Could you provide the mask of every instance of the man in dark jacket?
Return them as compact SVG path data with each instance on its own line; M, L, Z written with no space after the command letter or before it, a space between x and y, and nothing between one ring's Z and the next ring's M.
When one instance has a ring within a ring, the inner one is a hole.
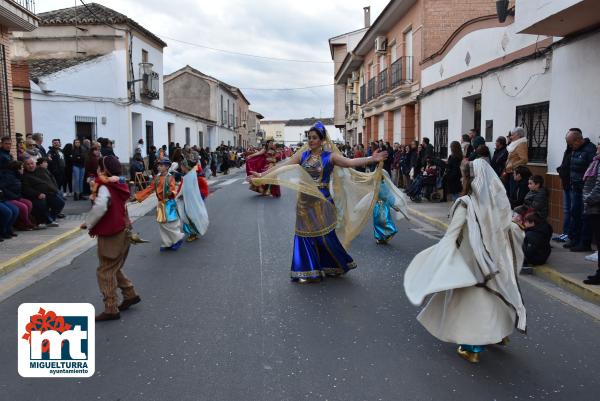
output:
M24 172L22 180L22 195L33 203L33 213L38 224L45 224L52 227L59 226L54 220L65 216L61 213L65 203L59 195L59 190L56 182L47 169L37 166L32 159L27 159L24 164ZM43 157L40 161L45 162Z
M468 156L469 160L472 161L476 159L477 157L476 151L480 145L486 145L485 139L478 133L476 129L471 129L469 133L469 136L471 140L471 145L473 150Z
M506 165L508 155L506 138L502 136L497 138L495 145L495 151L491 161L491 165L494 170L499 177L501 177Z
M11 140L10 136L5 136L0 139L0 171L4 170L8 168L8 164L14 159L10 152L12 144L12 140Z
M571 224L569 232L569 241L564 246L574 252L591 252L591 227L583 222L582 218L583 210L583 177L594 157L596 152L596 147L592 144L588 138L584 138L582 132L579 128L571 128L567 134L566 139L567 145L572 147L572 152L570 162L571 211Z
M524 166L518 166L513 173L513 177L515 182L513 189L509 195L509 199L512 209L514 209L522 205L523 205L525 197L529 191L528 185L528 181L531 174L530 170Z
M523 244L524 258L524 265L542 265L546 262L551 252L550 240L552 235L552 227L538 214L534 212L526 215L524 219L525 233L525 238Z
M600 143L598 143L596 156L584 176L583 200L584 204L584 217L588 225L592 228L593 234L596 240L596 246L600 250ZM597 263L597 269L594 275L589 276L583 283L590 285L600 285L600 258Z
M55 179L59 189L62 188L65 181L66 174L65 173L66 162L65 161L65 157L61 149L61 143L60 139L52 139L52 146L49 150L48 155L50 160L48 162L48 169Z
M568 144L563 154L563 158L561 164L557 169L563 191L563 225L562 234L552 239L559 242L566 242L568 239L568 235L570 227L571 196L570 179L570 162L572 151L572 149Z

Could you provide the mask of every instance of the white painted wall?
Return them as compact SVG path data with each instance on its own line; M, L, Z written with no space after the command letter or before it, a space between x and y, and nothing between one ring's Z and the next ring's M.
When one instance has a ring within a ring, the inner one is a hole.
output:
M485 132L484 125L486 120L494 120L494 140L499 136L506 136L507 132L515 126L516 107L519 106L551 100L550 92L553 82L552 75L548 72L544 73L545 59L538 59L529 61L514 67L494 73L482 78L475 78L450 87L439 90L421 100L421 137L429 137L433 142L434 134L434 121L448 120L448 143L454 140L460 141L461 135L471 128L472 117L467 121L463 122L463 106L463 99L476 94L481 94L482 102L481 118L482 122L481 133ZM520 91L528 80L527 87ZM550 115L552 120L552 100ZM550 130L554 126L550 120ZM549 152L554 151L549 144ZM493 149L492 143L487 144Z
M549 171L556 171L556 167L560 165L565 145L564 137L568 129L572 127L581 128L585 136L590 138L593 143L600 141L600 95L600 79L598 79L600 60L600 32L596 34L555 49L552 60L552 73L553 77L551 90L549 126L550 131L548 163Z
M449 78L518 50L522 48L533 44L544 39L544 36L521 34L516 34L514 24L509 26L477 30L466 35L450 50L442 60L430 66L422 71L422 86L426 87ZM468 66L465 60L467 53L471 56Z

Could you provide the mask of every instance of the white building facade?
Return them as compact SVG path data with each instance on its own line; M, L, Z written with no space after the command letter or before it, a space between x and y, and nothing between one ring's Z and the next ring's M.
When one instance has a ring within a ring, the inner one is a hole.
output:
M496 138L506 135L511 128L518 126L525 128L529 144L529 167L534 173L546 176L546 187L550 190L550 221L557 230L562 218L562 196L556 168L560 165L565 147L565 133L572 127L578 127L593 141L597 141L600 103L600 82L597 78L600 59L600 30L594 27L600 23L600 8L597 2L568 0L552 2L552 11L547 6L549 2L540 0L519 0L516 4L516 15L501 23L495 18L480 18L461 27L447 44L443 53L423 64L422 77L423 92L420 97L420 115L421 135L432 139L437 155L443 157L447 156L449 144L474 127L479 131L493 152ZM573 13L574 8L582 17L576 19L560 14L566 12Z
M72 142L76 138L96 139L101 137L113 139L115 153L125 164L129 161L139 140L143 138L147 148L177 142L181 144L199 145L202 137L198 134L208 132L205 121L168 110L164 106L163 75L163 49L166 45L163 41L127 17L98 4L91 4L87 7L80 6L40 14L40 29L31 33L16 35L13 44L15 58L28 61L31 80L31 101L32 131L44 133L46 147L53 138L61 139L62 143ZM74 18L85 23L78 22L79 29L74 27Z

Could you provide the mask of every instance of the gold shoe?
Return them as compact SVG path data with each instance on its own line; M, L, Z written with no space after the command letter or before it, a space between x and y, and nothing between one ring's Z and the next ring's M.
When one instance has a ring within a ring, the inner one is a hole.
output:
M198 239L198 236L196 235L190 235L186 238L186 242L192 242Z
M150 241L142 239L139 235L138 233L131 233L130 240L131 243L134 244L149 243Z
M480 357L479 353L470 352L470 351L463 350L461 346L459 346L457 350L457 353L464 359L472 363L479 363L480 359Z
M506 337L504 337L501 341L497 343L497 345L506 346L508 346L510 342L510 340L508 336Z
M304 284L317 283L321 282L321 279L319 278L299 278L297 282L300 284Z

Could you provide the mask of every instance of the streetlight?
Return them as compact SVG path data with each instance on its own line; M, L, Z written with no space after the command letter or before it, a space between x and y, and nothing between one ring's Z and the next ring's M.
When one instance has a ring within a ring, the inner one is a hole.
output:
M148 76L148 75L152 74L152 72L153 64L148 62L142 62L138 64L140 65L139 66L141 78L128 81L128 87L134 86L132 85L137 82L144 81L144 76Z

